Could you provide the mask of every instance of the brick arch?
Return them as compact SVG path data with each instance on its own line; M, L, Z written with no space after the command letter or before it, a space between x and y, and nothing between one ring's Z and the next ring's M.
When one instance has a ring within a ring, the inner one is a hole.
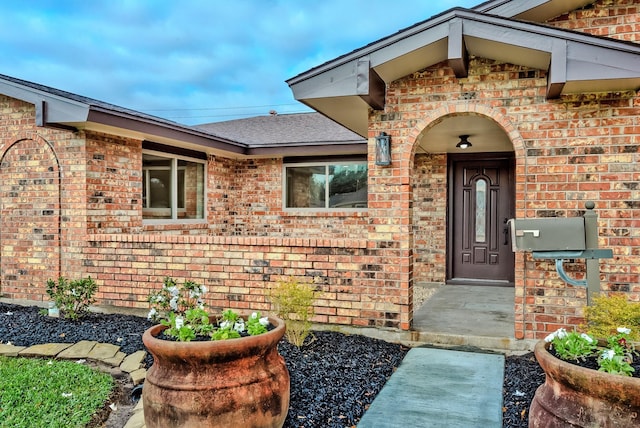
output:
M428 115L417 120L414 126L409 130L407 138L412 144L412 150L406 153L409 163L413 158L417 145L418 137L423 133L431 128L448 116L452 116L469 114L473 115L482 116L497 123L509 137L514 147L516 159L524 157L524 141L517 128L506 116L499 111L488 106L480 104L466 104L451 104L445 105L431 111Z
M6 148L0 159L0 200L2 208L0 212L0 263L1 269L0 286L4 296L15 299L43 300L46 295L46 281L51 278L57 278L61 272L61 181L59 161L52 145L42 137L31 136L15 141Z

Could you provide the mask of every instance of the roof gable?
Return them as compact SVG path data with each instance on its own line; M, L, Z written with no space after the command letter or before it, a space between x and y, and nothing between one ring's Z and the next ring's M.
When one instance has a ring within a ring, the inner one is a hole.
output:
M467 76L468 56L473 55L548 71L547 98L557 98L562 94L588 91L593 92L634 90L640 87L640 45L555 28L540 24L515 20L481 13L472 10L456 8L335 59L287 80L296 99L328 116L361 135L367 135L367 109L383 109L386 84L437 63L447 61L459 78Z

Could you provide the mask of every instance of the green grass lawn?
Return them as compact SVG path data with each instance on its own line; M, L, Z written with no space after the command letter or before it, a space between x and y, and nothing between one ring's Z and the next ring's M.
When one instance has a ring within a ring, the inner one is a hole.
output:
M112 376L75 362L37 359L0 357L0 427L23 428L45 427L50 428L84 428L90 421L93 414L103 408L114 386Z

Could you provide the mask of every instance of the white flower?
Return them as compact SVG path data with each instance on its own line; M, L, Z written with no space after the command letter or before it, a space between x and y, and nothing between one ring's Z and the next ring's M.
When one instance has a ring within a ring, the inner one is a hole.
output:
M157 310L154 308L152 308L149 312L146 318L150 320L155 318L157 314Z
M86 359L80 359L75 362L78 364L82 364L86 363Z
M258 314L257 312L253 312L250 317L251 319L255 319L258 318Z
M584 339L589 343L594 343L595 341L595 340L585 333L582 333L581 336Z
M199 288L201 289L201 293L204 294L208 292L208 288L204 285L203 285Z
M170 307L173 311L177 311L178 310L178 306L177 302L178 300L178 296L174 296L170 301L169 305Z
M625 334L629 334L631 333L631 329L630 328L622 327L618 327L617 330L620 333Z
M53 365L53 361L51 360L50 359L47 363L47 365Z
M245 325L243 320L241 319L237 321L236 321L233 328L234 328L234 330L240 333L244 331L245 329Z
M559 328L559 329L545 337L544 341L548 343L551 342L556 338L560 338L561 339L566 337L567 335L566 330L563 328Z
M73 396L73 394L71 393L62 393L62 395L61 393L62 397L68 398Z
M167 289L172 296L178 296L180 292L177 286L173 285L175 286L172 286Z
M268 317L263 317L259 319L259 323L265 327L269 325L269 321Z
M226 320L224 321L222 321L219 326L222 330L223 329L230 327L230 322Z
M607 349L603 351L602 357L603 359L612 360L615 355L615 351L611 349Z
M184 318L181 316L177 316L175 320L175 328L178 329L182 328L184 325Z

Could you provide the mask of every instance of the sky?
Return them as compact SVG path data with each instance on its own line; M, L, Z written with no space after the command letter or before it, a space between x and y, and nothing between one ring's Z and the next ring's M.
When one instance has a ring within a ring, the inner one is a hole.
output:
M454 7L471 7L481 4L483 0L401 0L397 2L377 0L35 0L1 0L0 5L0 73L190 125L264 115L274 110L281 114L311 111L295 100L286 80L312 68Z

